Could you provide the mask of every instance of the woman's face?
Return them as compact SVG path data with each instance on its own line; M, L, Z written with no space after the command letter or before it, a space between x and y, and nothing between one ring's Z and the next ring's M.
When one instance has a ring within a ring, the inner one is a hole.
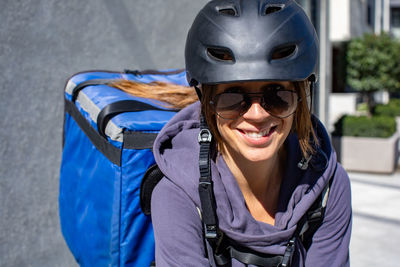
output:
M270 159L277 155L284 142L291 130L294 116L293 114L285 118L280 118L273 116L261 106L261 97L252 97L249 109L242 114L232 119L226 119L216 115L217 128L223 140L222 145L223 153L227 153L232 159L239 160L243 159L253 162L258 162ZM248 93L261 93L269 87L280 86L286 90L295 90L292 82L242 82L240 83L218 84L216 94L229 91L238 91Z

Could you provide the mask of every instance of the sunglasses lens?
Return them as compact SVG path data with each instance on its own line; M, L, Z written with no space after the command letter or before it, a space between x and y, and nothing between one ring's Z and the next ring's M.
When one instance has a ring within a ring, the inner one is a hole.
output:
M297 105L298 99L297 95L295 91L287 90L279 90L277 91L273 90L269 90L264 93L264 107L270 114L274 116L283 118L288 116L294 113L296 109Z
M247 109L251 106L252 98L259 98L263 107L267 112L276 117L284 118L294 113L297 107L298 97L296 92L291 90L285 90L267 89L262 93L252 94L248 94L240 92L227 92L216 95L213 102L212 101L215 112L221 117L227 119L234 119L240 116L247 111Z
M215 110L218 115L226 119L232 119L236 118L241 115L241 113L247 109L246 106L247 106L244 95L241 93L224 93L217 95L214 102L215 104Z

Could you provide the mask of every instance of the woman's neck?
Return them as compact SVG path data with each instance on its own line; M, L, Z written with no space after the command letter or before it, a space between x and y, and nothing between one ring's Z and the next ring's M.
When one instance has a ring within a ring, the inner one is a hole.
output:
M278 153L273 157L265 161L253 162L249 161L240 157L235 156L233 153L224 153L224 149L221 153L227 165L233 174L242 190L250 190L257 194L257 192L264 193L263 191L269 191L266 189L270 186L276 186L277 184L281 185L280 184L283 174L285 155L284 145Z
M262 221L273 225L279 196L280 187L284 172L284 164L286 156L284 145L281 149L274 157L264 161L256 162L250 162L232 153L225 153L222 149L222 155L227 165L236 179L244 197L248 208L250 212L256 220Z

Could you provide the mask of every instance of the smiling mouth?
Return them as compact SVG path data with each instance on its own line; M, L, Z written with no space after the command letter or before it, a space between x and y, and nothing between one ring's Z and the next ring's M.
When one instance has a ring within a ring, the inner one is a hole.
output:
M256 132L252 131L249 131L239 130L247 136L254 139L260 139L258 138L268 137L273 133L274 133L277 127L278 126L274 126L270 128L263 131Z

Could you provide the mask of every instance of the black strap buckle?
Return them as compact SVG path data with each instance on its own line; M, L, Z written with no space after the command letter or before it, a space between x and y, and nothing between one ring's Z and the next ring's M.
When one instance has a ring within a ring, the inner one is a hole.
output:
M213 240L217 239L218 235L217 234L217 226L215 225L205 225L205 238L208 240Z
M218 238L217 231L218 229L215 211L213 194L212 187L212 182L205 180L199 182L199 193L201 202L203 222L204 224L204 232L206 240L214 240Z
M291 266L292 258L294 253L295 243L295 238L292 238L287 245L285 252L283 256L282 262L280 266L283 267L287 267Z

